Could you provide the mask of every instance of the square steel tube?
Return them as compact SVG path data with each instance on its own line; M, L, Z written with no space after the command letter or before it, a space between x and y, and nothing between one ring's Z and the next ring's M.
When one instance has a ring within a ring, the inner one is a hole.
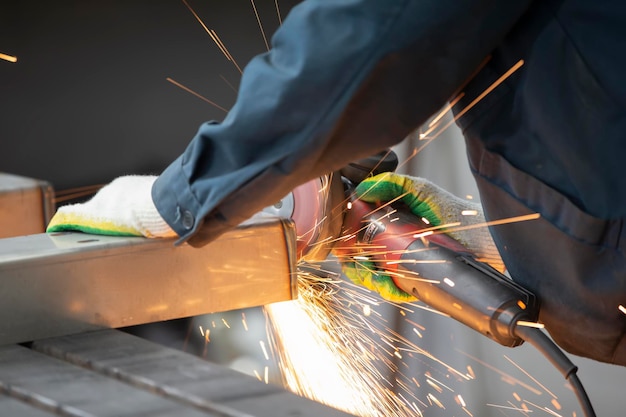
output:
M272 218L249 221L202 248L194 248L185 244L176 247L172 239L99 236L79 233L38 234L0 239L0 345L76 333L103 328L113 328L257 306L297 297L295 245L295 229L291 220Z

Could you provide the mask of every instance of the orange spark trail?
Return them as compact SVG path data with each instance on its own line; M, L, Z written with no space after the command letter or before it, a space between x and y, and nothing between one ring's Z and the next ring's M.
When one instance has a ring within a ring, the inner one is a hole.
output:
M508 406L495 404L491 403L487 403L486 406L492 407L500 409L505 409L514 411L518 411L525 414L526 409L525 411L523 408L517 407L514 405L512 405Z
M455 104L462 98L465 96L465 93L461 93L442 109L438 115L434 117L432 121L430 122L428 126L431 127L438 123L443 116L449 111L450 111ZM422 135L420 133L420 139L422 139Z
M531 405L532 406L549 414L555 417L563 417L562 415L554 411L547 407L542 407L527 400L524 401L524 402Z
M493 83L475 99L467 106L460 111L453 119L443 126L440 130L434 137L438 136L442 131L446 129L450 126L457 120L464 115L477 104L482 100L497 87L509 77L523 65L525 61L520 60L504 74ZM424 132L424 136L428 136L436 127L434 127Z
M490 221L469 225L450 228L450 231L457 231L466 230L483 227L500 225L520 222L534 220L538 219L541 217L539 213L534 213L526 215L512 217ZM439 233L444 233L443 231Z
M240 73L242 73L242 69L240 67L233 58L225 46L221 41L214 30L209 30L208 28L199 16L193 9L186 0L182 0L185 5L190 11L196 19L218 47L228 60L233 63Z
M273 351L277 353L285 385L297 393L363 417L372 416L406 416L423 415L411 398L427 407L411 390L412 385L404 382L412 380L403 375L393 359L404 361L405 354L411 357L414 352L446 370L438 373L445 375L451 372L463 381L470 379L465 375L418 346L378 320L384 318L371 307L377 304L376 298L369 298L364 294L367 290L357 287L351 292L337 286L346 282L305 275L298 278L299 300L265 306L272 332L268 333ZM390 380L384 376L378 368L377 363L389 369L394 377ZM431 377L431 383L452 390L440 381ZM443 406L440 400L429 398L431 405ZM402 391L396 394L392 389L394 385ZM375 334L381 340L374 340L369 334Z
M186 91L203 100L217 108L227 113L228 113L228 110L219 105L203 96L196 92L183 85L169 77L167 77L166 80L180 88Z
M340 340L334 341L328 332L336 333L324 323L319 315L321 311L312 311L313 317L308 319L307 312L314 304L293 309L290 304L280 303L266 307L271 316L271 320L277 331L276 334L282 347L276 349L282 359L281 370L286 386L297 393L349 412L367 415L380 407L384 407L386 400L379 404L370 395L370 389L357 381L362 377L368 378L371 373L367 370L353 372L351 376L343 361L354 356L349 347L343 352L338 349L343 349ZM298 340L293 341L298 345L291 346L289 338L296 335ZM297 322L292 325L286 320L295 318ZM322 328L316 329L320 324ZM358 366L357 362L352 366Z
M536 379L511 359L508 356L504 355L504 358L507 360L528 377L534 382L541 388L550 395L553 399L557 399L558 397Z
M220 78L236 93L237 93L237 89L222 75L220 73Z
M215 30L211 29L210 32L211 36L229 60L233 62L233 63L239 71L241 73L243 72L223 43L215 31Z
M479 363L489 369L495 372L511 381L520 386L525 388L536 395L540 395L541 391L524 383L518 379L506 373L471 355L458 349L454 349L458 352Z
M254 0L251 0L252 7L254 11L257 21L258 25L264 41L266 47L269 52L270 48L260 19L257 9L255 5Z
M535 220L541 217L539 213L531 213L533 214L512 217L485 222L478 223L469 225L461 226L459 222L450 223L428 228L420 229L419 232L413 231L402 234L379 239L379 241L412 235L416 238L424 237L436 234L446 234L446 233L473 229L500 225ZM365 229L368 226L364 226L360 231Z
M278 18L279 24L282 25L282 20L279 8L278 0L275 0L275 6Z
M517 326L521 326L532 327L540 329L545 328L545 325L541 323L536 322L532 322L520 320L516 324Z
M435 124L429 128L426 132L420 134L420 140L425 140L425 143L419 147L414 151L417 153L421 152L424 148L441 134L478 103L509 77L523 65L525 61L520 60L496 81L492 84L467 106L464 108L447 123L436 132L432 137L427 137L439 127L439 123Z
M1 53L0 54L0 59L10 62L14 63L17 62L17 57Z

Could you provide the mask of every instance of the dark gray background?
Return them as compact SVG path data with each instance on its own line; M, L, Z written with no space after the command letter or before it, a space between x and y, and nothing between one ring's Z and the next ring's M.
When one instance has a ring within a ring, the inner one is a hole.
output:
M0 4L0 52L18 57L17 64L0 60L0 171L47 180L58 190L106 182L118 175L152 173L157 174L182 152L201 124L209 120L221 120L225 113L167 81L168 76L227 109L235 102L236 93L222 77L236 88L241 74L223 55L181 0L73 0L43 1L3 0ZM209 28L215 30L242 68L254 55L266 49L250 0L209 1L189 0L190 4ZM280 24L274 0L256 0L256 5L268 37ZM283 18L295 1L280 0L279 7Z

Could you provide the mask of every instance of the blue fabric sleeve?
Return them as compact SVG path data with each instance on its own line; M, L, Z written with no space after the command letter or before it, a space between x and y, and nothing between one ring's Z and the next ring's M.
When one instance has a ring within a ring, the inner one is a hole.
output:
M298 184L337 169L354 159L372 154L398 142L436 111L460 88L528 7L530 0L503 1L493 0L308 0L295 7L272 39L272 50L254 58L244 70L237 102L222 123L210 122L203 125L184 153L159 176L151 192L159 213L182 238L195 245L205 244L262 208L280 199Z

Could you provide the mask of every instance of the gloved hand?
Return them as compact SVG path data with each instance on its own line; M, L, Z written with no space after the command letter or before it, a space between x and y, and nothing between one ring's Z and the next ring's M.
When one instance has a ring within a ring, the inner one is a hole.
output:
M79 231L93 234L127 236L162 237L173 237L178 236L162 218L158 212L152 200L151 193L152 186L157 176L123 176L117 178L107 185L100 189L92 199L84 203L74 204L60 207L51 220L47 228L47 232L72 231Z
M417 298L397 287L390 276L377 268L375 262L360 260L359 261L347 262L342 262L342 270L343 274L356 284L364 287L377 293L385 300L396 303L418 302Z
M478 260L485 262L500 271L504 271L504 265L487 227L479 227L463 230L462 227L486 222L480 204L457 197L425 179L392 173L382 173L361 182L356 188L355 193L359 199L372 203L383 203L396 199L406 205L415 216L427 219L433 227L457 222L461 225L442 230L459 242L475 255ZM395 286L391 277L369 262L365 263L360 261L352 263L344 263L343 273L353 282L378 292L383 298L393 302L401 302L416 301L416 298Z

